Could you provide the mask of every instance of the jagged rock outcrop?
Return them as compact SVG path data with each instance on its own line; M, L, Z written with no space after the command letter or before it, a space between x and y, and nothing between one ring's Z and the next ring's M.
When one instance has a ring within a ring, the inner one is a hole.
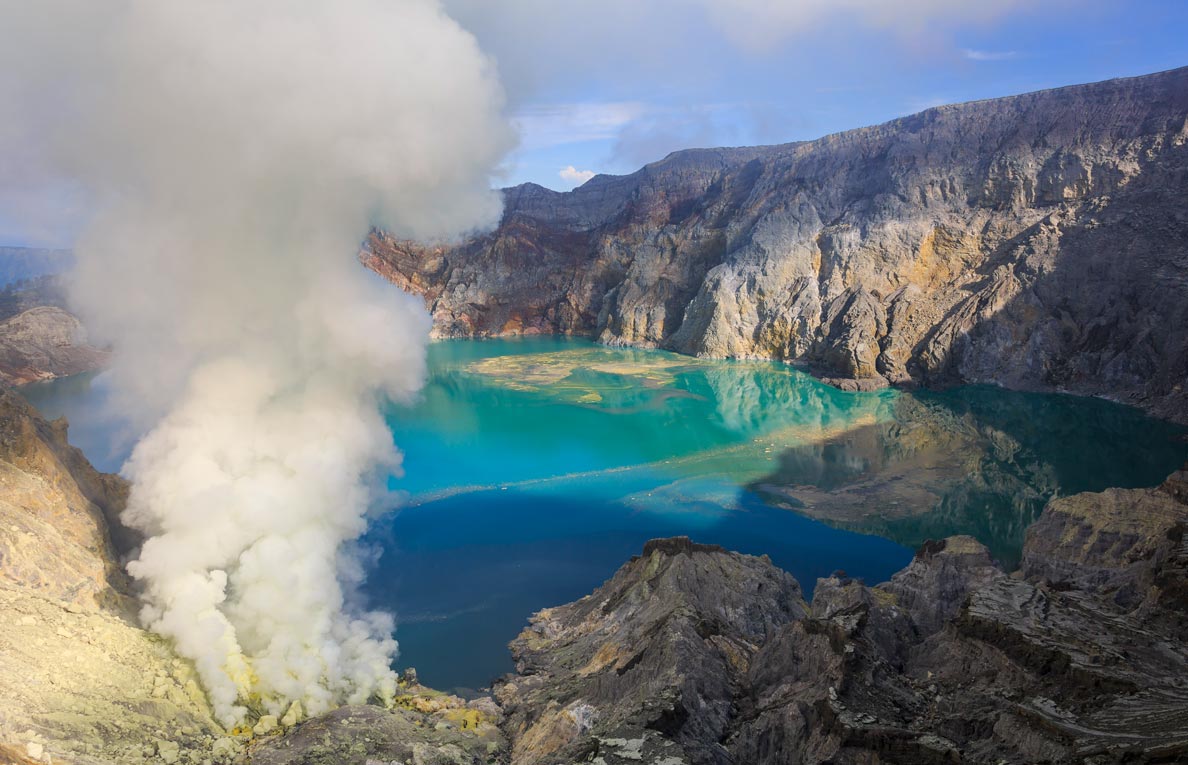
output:
M720 744L733 715L733 700L757 648L780 627L804 616L807 611L796 580L763 559L728 554L720 547L693 544L686 538L653 541L599 590L576 603L537 613L528 629L511 645L519 675L497 687L497 697L507 715L506 729L513 742L512 761L518 765L541 765L559 762L641 760L656 763L691 751L698 762L723 762L726 755Z
M519 670L496 689L506 711L514 765L587 761L611 765L633 762L701 763L1066 763L1179 762L1188 757L1188 642L1183 638L1188 619L1188 510L1179 494L1184 479L1175 476L1161 489L1082 494L1052 501L1028 536L1020 572L1010 577L995 565L984 547L969 536L924 544L911 564L885 584L873 588L840 574L818 581L810 609L801 604L799 586L767 561L679 540L656 540L592 595L567 606L544 610L512 645Z
M1134 401L1168 417L1188 420L1188 218L1182 200L1188 188L1188 73L1187 69L934 109L881 125L783 146L681 151L625 177L598 176L572 192L558 193L530 184L504 190L505 212L498 229L455 246L421 246L376 233L364 258L370 267L426 300L440 336L581 332L604 341L722 357L767 357L807 363L826 378L862 388L891 383L981 381L1028 389L1061 389Z
M83 608L126 605L127 580L117 560L119 554L129 552L140 540L118 518L127 498L128 485L119 477L97 472L77 449L67 443L67 423L63 420L47 422L16 393L0 387L0 507L4 516L0 528L0 582Z

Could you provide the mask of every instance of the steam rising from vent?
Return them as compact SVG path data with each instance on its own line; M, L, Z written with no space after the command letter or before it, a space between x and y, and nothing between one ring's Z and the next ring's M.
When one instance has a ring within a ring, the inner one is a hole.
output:
M80 241L73 296L91 332L118 348L113 383L147 432L124 469L134 486L125 520L151 536L128 569L144 588L144 620L195 661L218 714L227 725L239 722L250 703L278 714L298 700L308 713L393 692L391 617L352 609L350 595L361 574L349 546L364 530L366 513L400 458L378 409L384 396L406 400L421 384L429 319L418 301L371 280L354 256L370 224L424 239L454 235L492 222L500 211L488 178L511 143L496 77L473 40L428 0L206 0L201 2L0 0L0 97L9 108L0 131L0 154L22 158L19 176L77 178L96 213Z

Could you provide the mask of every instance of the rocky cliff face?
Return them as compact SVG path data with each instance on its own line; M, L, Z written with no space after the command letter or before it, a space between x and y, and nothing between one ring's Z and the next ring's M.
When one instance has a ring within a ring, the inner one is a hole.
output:
M12 285L0 291L0 384L17 385L71 375L100 368L109 360L110 352L90 345L85 327L67 308L64 290L55 277L44 276Z
M655 541L595 593L573 604L542 611L512 646L519 672L498 686L515 765L587 761L609 765L644 762L672 765L714 763L1068 763L1179 762L1188 757L1188 646L1182 636L1188 621L1188 479L1182 473L1157 490L1114 490L1053 500L1027 537L1021 572L1010 577L993 563L985 548L968 536L924 544L911 564L887 583L873 588L839 573L817 583L811 606L804 605L796 582L766 561L680 540Z
M1168 416L1188 420L1188 218L1182 200L1188 188L1188 68L1159 74L939 108L878 126L783 146L679 152L625 177L598 176L572 192L558 193L530 184L505 190L505 213L498 229L458 245L427 247L375 234L364 257L369 266L404 288L424 296L441 336L541 333L588 333L607 343L659 347L706 356L774 358L807 363L823 375L854 385L974 381L1106 395L1142 404Z
M508 714L507 729L513 742L512 761L517 764L585 761L612 752L625 759L683 762L684 752L699 762L722 762L720 741L727 735L735 711L733 702L757 646L769 639L782 627L804 617L807 609L795 580L763 559L727 554L722 548L692 544L688 539L654 540L595 594L570 605L540 612L512 646L519 675L499 686L497 697Z
M64 309L53 306L38 306L0 322L0 382L15 385L67 376L100 368L109 360L109 352L89 345L86 331L79 320Z

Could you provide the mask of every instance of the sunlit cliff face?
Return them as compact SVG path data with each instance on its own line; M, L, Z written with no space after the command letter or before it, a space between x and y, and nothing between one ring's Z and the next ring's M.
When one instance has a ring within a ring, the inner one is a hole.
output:
M134 484L125 520L149 536L129 570L143 588L145 625L174 640L180 652L195 661L219 717L230 726L254 708L282 713L296 701L309 713L393 691L391 617L358 609L350 596L362 573L351 548L380 489L376 479L399 469L400 456L377 409L383 397L408 398L421 384L429 320L419 302L370 280L354 257L369 226L379 224L404 237L448 237L492 222L500 210L489 177L511 142L496 78L474 41L430 0L211 0L195 3L0 0L0 97L14 106L0 133L0 150L28 158L25 171L78 181L93 204L94 218L78 243L73 298L91 332L119 351L112 375L121 402L146 432L124 470Z

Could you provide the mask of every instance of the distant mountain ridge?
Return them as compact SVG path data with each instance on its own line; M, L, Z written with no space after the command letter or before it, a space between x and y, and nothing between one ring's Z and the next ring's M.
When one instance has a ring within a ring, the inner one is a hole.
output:
M71 250L4 246L0 246L0 289L19 282L44 276L62 274L74 265L74 256Z
M555 192L530 183L504 190L505 210L498 228L455 246L426 246L375 233L364 261L397 284L424 297L439 336L557 333L588 334L608 344L658 347L703 356L772 358L804 363L829 380L851 388L910 383L988 382L1024 389L1058 389L1125 400L1182 421L1188 420L1188 155L1188 67L1168 72L941 107L879 125L780 146L681 151L626 176L597 176L572 192Z

